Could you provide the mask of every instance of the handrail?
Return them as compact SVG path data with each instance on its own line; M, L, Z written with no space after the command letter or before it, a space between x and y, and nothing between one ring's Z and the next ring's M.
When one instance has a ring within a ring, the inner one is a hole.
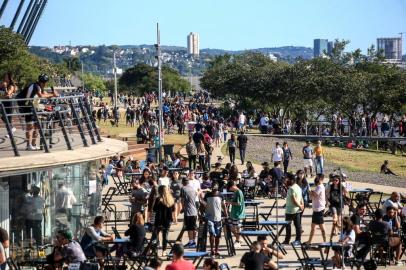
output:
M89 146L88 141L89 136L91 144L96 144L101 141L100 133L92 116L92 109L87 96L83 94L68 95L64 96L62 92L61 96L49 98L22 98L0 99L0 114L2 121L0 121L0 132L4 126L7 131L6 139L0 140L0 150L8 149L7 143L10 144L15 156L20 156L20 150L17 145L27 143L27 139L21 143L17 143L16 139L20 140L22 136L14 136L16 124L24 126L29 121L34 123L39 135L41 149L48 153L56 141L65 141L68 150L72 150L73 133L79 133L82 142L85 147Z

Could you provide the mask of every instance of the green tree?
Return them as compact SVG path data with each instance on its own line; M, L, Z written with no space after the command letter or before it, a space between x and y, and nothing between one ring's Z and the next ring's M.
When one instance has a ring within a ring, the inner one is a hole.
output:
M125 92L139 95L149 91L156 91L158 88L158 74L156 69L148 65L144 64L138 64L133 67L125 71L119 80L120 89ZM162 71L162 85L164 91L178 92L179 91L186 92L190 90L189 83L185 79L181 78L180 74L175 70L171 68L163 66Z
M107 90L105 82L102 78L96 75L89 73L85 73L81 78L84 82L85 88L90 90L93 91L98 91L99 93L103 93Z

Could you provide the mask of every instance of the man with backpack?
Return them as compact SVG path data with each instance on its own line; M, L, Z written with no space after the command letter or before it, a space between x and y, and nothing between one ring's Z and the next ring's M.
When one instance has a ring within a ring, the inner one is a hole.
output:
M59 96L54 90L52 93L45 93L44 89L50 78L45 74L41 74L38 78L37 82L31 84L24 88L16 97L18 99L22 99L18 101L20 113L23 113L25 116L26 130L26 139L27 145L26 150L30 151L34 151L39 149L36 145L36 140L37 140L39 124L34 118L32 110L37 108L39 102L36 102L35 97L42 98L50 98Z

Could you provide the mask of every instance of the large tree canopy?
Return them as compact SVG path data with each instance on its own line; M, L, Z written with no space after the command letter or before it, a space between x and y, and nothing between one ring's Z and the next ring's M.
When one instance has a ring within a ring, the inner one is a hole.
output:
M373 113L396 113L401 111L406 101L406 73L395 66L381 63L382 58L379 53L370 49L368 57L361 57L359 49L352 53L343 53L347 41L336 41L337 47L332 58L316 58L308 61L300 60L293 64L274 62L264 55L257 53L248 53L236 56L225 55L217 57L201 79L201 86L216 96L230 98L236 101L238 106L245 109L264 109L276 112L290 113L300 118L316 117L322 115L329 115L334 112L340 112L349 116L353 111L361 109Z
M58 74L65 74L69 72L61 65L55 65L44 59L30 54L26 45L21 35L15 33L8 28L1 26L0 29L0 76L2 76L8 72L12 72L21 89L26 84L35 81L40 73L46 73L49 75Z
M126 70L120 78L119 81L120 87L120 91L136 94L142 94L146 92L155 91L158 89L158 74L157 69L145 64L138 64L132 68ZM186 92L190 90L190 86L188 82L180 76L176 70L164 66L162 69L162 86L164 91L179 92L179 91Z

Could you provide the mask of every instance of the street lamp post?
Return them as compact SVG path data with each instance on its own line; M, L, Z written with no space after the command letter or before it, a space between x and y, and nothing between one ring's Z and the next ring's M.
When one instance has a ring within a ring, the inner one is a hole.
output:
M114 71L113 69L114 75L114 108L119 109L117 108L118 104L118 99L117 82L117 75L116 58L116 52L113 53L113 57Z
M159 104L158 125L159 138L158 143L159 141L158 150L159 161L163 160L162 159L162 155L161 150L163 139L163 116L162 95L162 80L161 55L160 40L160 36L159 23L157 23L157 43L155 46L157 51L158 71L158 100Z

